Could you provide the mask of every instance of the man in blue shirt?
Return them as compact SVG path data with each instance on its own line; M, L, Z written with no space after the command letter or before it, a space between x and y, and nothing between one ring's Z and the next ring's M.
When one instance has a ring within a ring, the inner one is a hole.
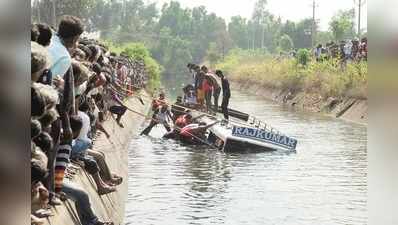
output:
M50 69L53 75L63 77L71 65L71 58L70 54L78 45L78 40L84 29L83 25L80 19L76 17L67 15L62 18L58 28L58 32L52 36L51 43L48 50L49 51L52 62Z

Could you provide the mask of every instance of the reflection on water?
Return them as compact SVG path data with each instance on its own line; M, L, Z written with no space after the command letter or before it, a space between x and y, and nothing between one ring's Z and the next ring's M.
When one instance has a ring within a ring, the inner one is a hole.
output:
M255 225L260 224L323 225L336 224L366 224L366 165L366 127L318 115L292 112L273 103L243 94L236 93L231 102L233 108L241 109L271 123L274 127L299 140L296 153L284 154L279 152L251 154L225 154L202 147L193 148L181 145L173 141L160 139L165 130L160 126L152 132L150 137L137 137L132 140L129 156L129 193L126 208L126 224L170 224L174 225L201 224Z

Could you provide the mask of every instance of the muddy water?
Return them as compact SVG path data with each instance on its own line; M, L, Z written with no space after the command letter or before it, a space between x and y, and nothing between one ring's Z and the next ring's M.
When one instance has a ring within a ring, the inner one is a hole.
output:
M231 101L231 107L252 114L269 123L283 132L299 140L297 151L292 153L227 154L214 151L205 147L193 148L181 145L173 141L159 139L165 131L162 127L155 128L149 137L135 137L132 141L129 153L129 193L126 208L125 224L149 225L156 224L184 225L188 224L267 225L301 225L321 225L338 224L361 225L366 224L366 200L367 196L366 171L367 166L366 155L367 132L364 126L314 114L294 112L268 101L234 91Z

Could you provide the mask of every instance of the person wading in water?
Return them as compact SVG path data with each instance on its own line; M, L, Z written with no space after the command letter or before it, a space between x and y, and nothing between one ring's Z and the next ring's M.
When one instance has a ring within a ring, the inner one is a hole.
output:
M224 76L222 71L221 70L217 70L216 73L217 76L221 78L222 83L222 87L223 97L221 106L223 114L224 114L224 118L227 120L229 119L228 110L229 100L231 96L230 87L230 85L228 79Z
M172 120L173 116L172 118L171 112L168 110L168 106L167 105L163 105L161 106L160 106L154 111L151 122L150 123L147 128L146 128L142 131L141 135L148 135L152 129L152 128L158 124L163 124L163 125L167 131L168 132L172 131L168 123L168 120Z

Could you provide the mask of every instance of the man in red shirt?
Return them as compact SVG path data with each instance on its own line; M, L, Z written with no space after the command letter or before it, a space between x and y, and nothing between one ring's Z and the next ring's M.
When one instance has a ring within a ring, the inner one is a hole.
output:
M208 75L206 75L202 85L202 88L205 94L206 109L208 113L209 112L210 112L212 104L211 105L211 100L213 89L213 85L211 79Z

